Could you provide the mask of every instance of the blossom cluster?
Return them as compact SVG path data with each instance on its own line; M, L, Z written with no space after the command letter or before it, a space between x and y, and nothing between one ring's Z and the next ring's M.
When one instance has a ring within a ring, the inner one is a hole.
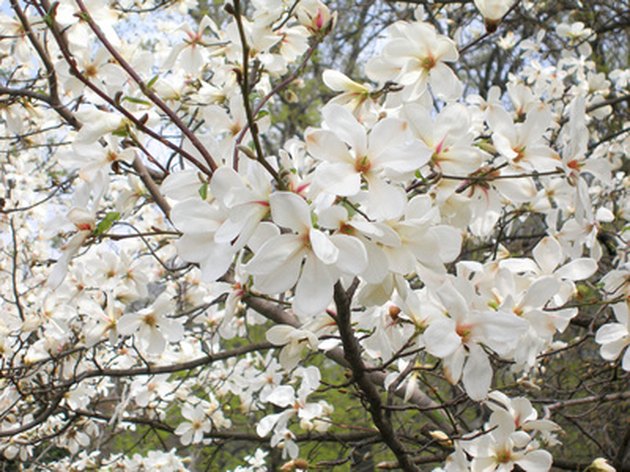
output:
M0 18L0 55L15 72L1 83L41 84L42 73L33 57L48 57L50 97L39 107L22 98L0 109L3 134L16 141L3 140L0 185L0 269L8 275L0 288L0 455L34 465L42 443L49 440L69 457L47 464L48 469L186 470L186 447L219 445L249 423L246 439L278 450L288 466L300 469L301 441L334 438L340 412L331 398L330 363L342 364L380 435L386 435L378 404L365 382L376 384L393 397L427 411L439 410L440 388L490 412L481 427L448 429L442 415L429 416L437 443L451 454L442 467L445 471L550 470L560 427L547 416L541 420L528 398L501 393L506 376L534 386L546 358L572 346L564 335L572 324L588 328L604 361L630 373L630 260L627 246L630 200L624 164L630 145L628 130L610 136L601 134L616 102L607 97L627 95L628 71L598 72L588 40L594 33L581 23L559 24L556 34L568 42L561 59L552 64L545 54L542 34L519 43L525 62L504 84L481 92L470 88L457 65L466 49L435 27L421 7L413 18L389 24L364 69L366 84L330 68L319 77L333 97L321 107L319 120L278 144L275 117L285 88L298 79L317 48L334 29L337 15L319 0L230 2L221 21L204 15L193 28L186 14L190 1L164 7L183 21L177 26L165 21L164 34L152 41L130 36L117 22L127 14L130 22L143 12L134 2L76 1L16 9L22 15ZM174 435L182 449L142 455L101 457L103 432L133 435L145 426ZM514 2L474 0L490 33L517 6ZM268 451L254 447L234 471L267 471ZM602 308L584 323L584 306ZM423 372L436 372L433 387ZM400 462L405 456L386 441Z

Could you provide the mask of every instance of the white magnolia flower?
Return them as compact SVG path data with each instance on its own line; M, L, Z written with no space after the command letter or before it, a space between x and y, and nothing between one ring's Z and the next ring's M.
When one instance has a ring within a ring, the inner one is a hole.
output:
M289 229L291 233L279 234L278 230L257 250L255 255L245 267L245 271L254 276L254 289L270 294L282 293L296 285L292 308L299 314L314 315L326 309L333 297L333 286L342 273L355 275L363 271L367 265L367 255L361 242L355 237L339 234L329 236L318 228L313 227L310 209L305 200L294 193L286 192L275 192L270 197L272 220L281 227Z
M212 425L204 410L203 406L200 404L193 408L187 404L182 408L181 413L184 418L188 420L179 424L174 433L180 436L180 440L183 445L196 444L202 441L204 434L210 432L212 428Z
M148 354L160 354L164 351L167 341L172 342L177 342L183 337L184 329L181 321L167 316L174 314L175 304L169 295L164 293L156 299L153 305L140 311L126 314L118 321L118 330L120 334L125 336L135 334Z
M608 323L600 327L596 334L595 341L601 345L600 353L603 358L609 361L614 361L620 356L623 350L626 349L621 364L624 370L630 371L630 348L625 348L630 346L630 324L629 305L627 301L624 303L619 303L612 306L617 322L613 323Z

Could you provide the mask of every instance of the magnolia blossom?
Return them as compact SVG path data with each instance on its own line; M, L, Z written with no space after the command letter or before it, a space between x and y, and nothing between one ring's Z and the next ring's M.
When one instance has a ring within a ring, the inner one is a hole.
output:
M179 435L182 445L196 444L202 441L204 433L211 432L212 426L206 414L202 405L198 405L193 408L186 404L181 411L182 416L189 421L180 423L176 429L175 434Z
M491 23L495 23L502 19L503 16L507 13L514 2L514 0L474 0L475 5L487 21Z
M366 130L349 111L339 105L331 104L326 107L323 112L326 124L330 130L313 130L307 136L306 140L309 153L323 162L317 169L316 180L327 191L336 195L352 197L359 193L363 184L367 184L368 195L368 212L377 219L400 217L406 198L402 188L387 182L386 176L394 180L418 169L428 161L430 151L410 137L407 122L393 118L387 118L378 122L368 134Z
M625 349L621 364L624 370L630 371L630 348L626 349L630 344L630 324L629 305L627 301L624 303L615 304L612 308L617 322L605 324L598 329L594 340L601 345L600 352L601 356L606 360L613 361L617 359Z
M184 330L181 321L168 317L173 315L175 306L169 294L161 294L152 305L152 306L133 313L128 313L121 317L118 323L118 330L121 335L127 335L136 334L139 340L149 354L160 354L164 351L167 341L172 342L178 341L182 338Z
M367 74L372 79L383 83L392 80L401 84L408 88L407 96L411 99L417 99L426 89L429 84L436 95L449 99L457 98L461 93L461 84L453 71L446 63L457 61L459 56L456 45L452 40L439 34L431 24L422 22L397 22L388 29L389 37L384 47L381 55L369 61L366 67Z
M357 274L363 271L367 264L367 256L364 247L357 238L340 234L331 236L313 226L309 206L300 196L289 192L276 192L270 196L271 213L273 221L281 227L289 229L291 233L279 234L279 231L260 247L253 258L247 263L245 270L254 276L254 288L265 293L274 294L283 292L296 285L293 306L298 314L314 315L324 310L332 300L334 284L342 273Z

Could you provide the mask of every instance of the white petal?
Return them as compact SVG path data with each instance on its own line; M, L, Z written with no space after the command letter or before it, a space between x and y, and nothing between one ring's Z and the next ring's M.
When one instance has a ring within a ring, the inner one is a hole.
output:
M212 232L216 231L221 223L227 216L220 211L209 204L198 199L191 199L177 203L173 208L171 214L171 218L176 227L182 232L195 234Z
M284 345L291 341L291 336L297 329L293 327L288 325L277 325L272 327L267 331L266 335L266 339L271 343L277 346Z
M285 407L292 404L295 400L295 395L293 387L289 386L280 386L275 388L268 398L268 401L276 405L281 407Z
M309 233L309 240L314 253L324 264L333 264L337 259L339 254L339 250L332 242L326 234L316 229L311 229Z
M562 248L556 238L548 236L540 241L533 250L534 259L545 274L550 274L559 266L563 259L563 255Z
M455 328L455 324L452 320L444 318L432 322L423 334L423 338L427 351L434 356L441 358L447 357L455 352L461 345L461 339L457 334Z
M392 149L392 143L403 143L408 140L409 130L408 122L395 118L387 118L378 122L372 129L369 135L369 156L374 159L384 152Z
M485 398L489 390L492 381L493 371L487 355L479 345L473 344L469 346L469 355L463 373L463 384L468 395L471 399L479 401Z
M399 217L403 214L405 205L407 201L406 195L403 189L397 186L390 185L380 178L370 174L367 178L369 185L368 197L369 201L369 214L378 220L382 220L395 219Z
M559 278L575 281L587 279L597 271L597 264L595 260L588 258L580 258L570 262L558 269L555 273Z
M282 227L288 228L298 233L303 233L311 227L310 211L308 205L304 199L296 194L291 192L275 192L270 197L270 202L272 218L275 223Z
M438 63L435 67L431 69L429 76L429 82L435 95L446 100L454 100L461 96L463 88L462 84L455 73L450 67L443 63Z
M336 267L343 272L354 275L360 274L367 268L368 262L367 252L365 247L361 241L356 237L340 234L331 236L331 240L339 250L339 255L336 262Z
M560 287L558 280L553 277L542 277L534 282L527 291L521 303L521 306L537 307L541 307L553 296L557 293Z
M300 253L303 249L303 242L298 235L284 234L273 237L260 247L258 251L255 255L245 266L245 270L252 275L262 275L270 273L279 269L289 259Z
M307 150L312 156L321 161L337 163L352 163L353 159L349 152L345 143L335 134L331 131L327 130L316 130L308 133L305 139Z
M325 106L322 112L326 126L344 141L352 146L357 156L362 157L367 155L367 135L365 130L361 124L355 118L350 111L339 105L333 104Z
M515 462L518 465L527 472L545 472L551 469L553 460L552 455L548 452L544 450L536 450L526 453L523 458Z
M315 315L325 310L332 300L333 296L333 286L335 281L330 268L323 263L318 258L310 256L306 258L302 273L295 290L295 295L293 303L293 307L296 312L301 315Z

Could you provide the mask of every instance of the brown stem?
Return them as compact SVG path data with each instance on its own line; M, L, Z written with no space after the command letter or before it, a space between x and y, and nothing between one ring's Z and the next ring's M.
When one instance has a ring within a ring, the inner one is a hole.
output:
M345 358L352 372L353 380L366 399L368 409L375 425L380 432L384 441L397 458L399 467L408 472L415 472L419 470L414 463L398 438L392 424L384 413L382 400L375 386L366 374L366 368L361 355L361 349L351 325L351 298L339 282L335 286L334 298L337 309L337 323L344 349Z

